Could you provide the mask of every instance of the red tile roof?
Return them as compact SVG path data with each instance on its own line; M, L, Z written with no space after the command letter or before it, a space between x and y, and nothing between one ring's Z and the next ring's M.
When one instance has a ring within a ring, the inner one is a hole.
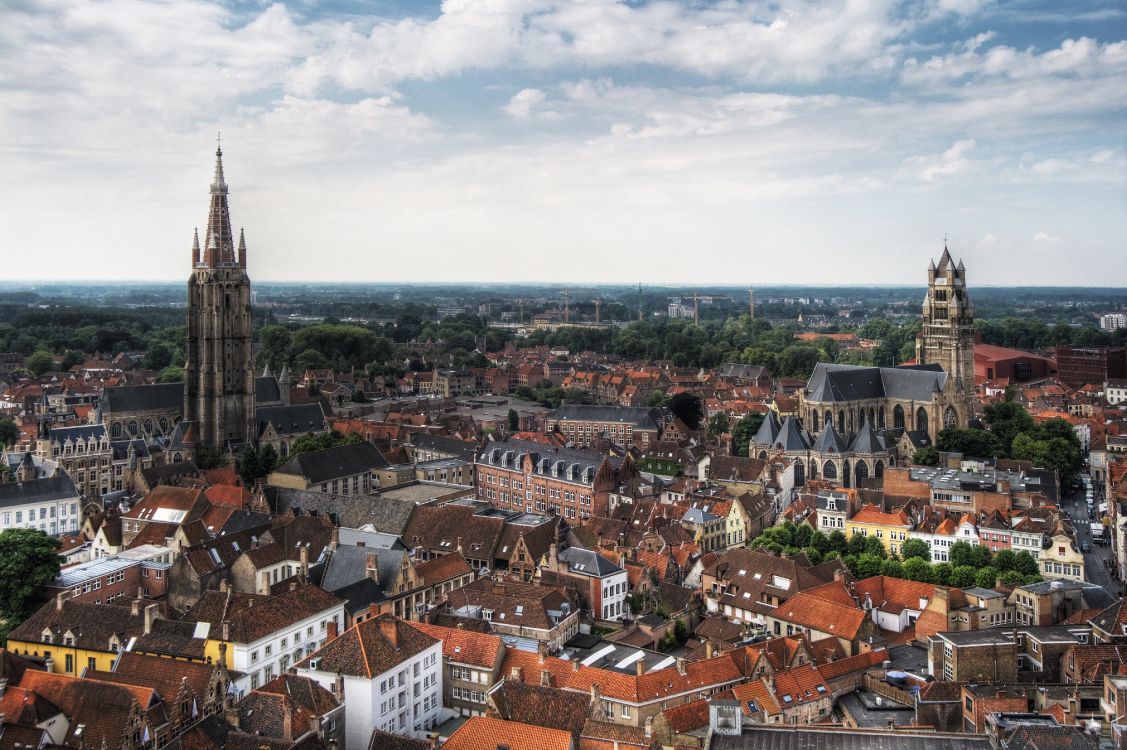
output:
M478 716L471 718L453 733L443 746L443 750L495 750L502 745L506 746L511 750L572 750L572 736L569 732L539 727L487 717Z

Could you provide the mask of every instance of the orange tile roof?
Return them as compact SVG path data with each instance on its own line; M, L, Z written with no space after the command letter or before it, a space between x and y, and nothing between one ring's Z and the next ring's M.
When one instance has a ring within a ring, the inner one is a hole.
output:
M701 699L668 709L662 712L672 731L681 733L687 732L709 725L709 707L707 699Z
M444 750L493 750L502 745L506 746L511 750L572 750L572 735L568 732L480 716L470 718L467 722L454 732L443 746Z
M492 669L502 646L502 641L499 636L456 628L451 628L425 623L408 622L410 626L433 638L441 640L443 645L443 656L452 662L484 667Z
M851 522L885 526L911 526L911 521L903 509L895 512L885 512L875 505L864 505L850 520Z
M852 640L856 638L860 629L866 618L866 612L855 606L848 606L805 592L801 592L777 607L772 616L820 632Z
M752 711L748 704L754 702L755 707L769 715L781 714L781 708L774 694L764 678L753 682L735 686L731 690L735 698L740 704L742 711L746 714L751 715Z

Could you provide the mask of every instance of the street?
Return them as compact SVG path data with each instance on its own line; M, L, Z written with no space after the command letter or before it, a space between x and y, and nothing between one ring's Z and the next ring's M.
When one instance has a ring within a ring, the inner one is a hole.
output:
M1084 553L1086 576L1087 580L1103 587L1113 596L1117 596L1121 588L1120 583L1112 580L1108 563L1114 564L1112 546L1097 545L1092 539L1090 525L1093 521L1089 516L1084 489L1065 492L1061 505L1072 519L1077 531L1077 543L1082 546L1085 542L1091 546L1091 552Z

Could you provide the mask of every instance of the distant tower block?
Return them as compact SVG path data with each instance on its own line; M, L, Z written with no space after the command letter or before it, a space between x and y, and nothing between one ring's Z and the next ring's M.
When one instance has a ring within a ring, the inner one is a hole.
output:
M565 303L564 316L564 322L566 323L570 322L570 294L569 290L565 289L563 293Z
M598 324L600 323L600 305L601 303L599 299L593 300L595 307L595 323Z
M693 301L694 299L694 324L698 326L700 321L699 312L699 296L697 292L694 292Z
M754 290L750 287L748 291L749 297L749 313L750 319L755 320L755 307Z
M643 313L642 290L642 285L643 284L639 283L638 288L638 319L639 321L643 320Z

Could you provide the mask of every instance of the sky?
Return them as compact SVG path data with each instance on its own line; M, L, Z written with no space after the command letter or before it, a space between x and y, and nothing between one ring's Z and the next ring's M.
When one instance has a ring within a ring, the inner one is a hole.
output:
M1119 0L824 0L642 2L638 0L298 0L284 3L201 0L4 0L0 28L0 230L6 279L187 280L193 227L205 225L217 134L221 136L233 224L246 230L251 280L637 282L671 284L920 284L945 243L966 262L969 285L1127 285L1127 7Z

